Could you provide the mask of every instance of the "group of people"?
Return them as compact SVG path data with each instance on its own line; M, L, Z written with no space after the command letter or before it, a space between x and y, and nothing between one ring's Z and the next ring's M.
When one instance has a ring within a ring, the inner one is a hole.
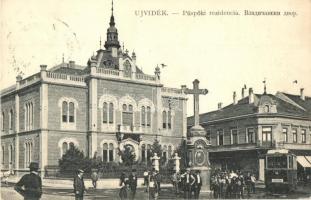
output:
M173 174L171 178L175 192L175 193L177 197L183 192L183 198L186 199L192 199L190 198L198 199L200 194L202 184L202 180L200 175L200 171L198 170L191 171L188 167L184 173L176 172Z
M136 171L134 168L131 173L127 178L126 175L123 171L120 177L119 184L120 187L119 196L121 200L128 199L134 199L136 194L137 185L137 181L138 177L137 176Z
M255 183L256 179L254 174L250 173L244 174L239 171L234 172L234 171L228 172L230 171L216 171L211 177L211 189L213 193L213 197L216 199L217 198L223 199L228 198L232 199L233 198L243 198L246 193L249 198L251 193L255 193Z

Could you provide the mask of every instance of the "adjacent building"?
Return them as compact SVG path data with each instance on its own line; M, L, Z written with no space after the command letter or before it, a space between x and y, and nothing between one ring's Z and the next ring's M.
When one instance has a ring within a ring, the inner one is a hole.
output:
M87 155L92 157L96 154L105 162L119 162L118 149L122 149L126 146L130 147L136 155L136 160L144 162L150 157L149 150L155 139L159 140L163 149L163 156L170 157L182 138L186 136L186 97L182 89L164 87L160 80L160 68L156 66L154 75L145 74L136 64L136 56L134 52L130 55L128 51L121 48L118 38L118 31L115 25L115 20L112 13L107 31L107 38L103 46L90 58L85 66L78 65L73 61L63 62L58 65L48 69L46 65L41 65L39 72L26 78L17 76L15 85L1 91L1 170L27 171L30 161L39 161L41 171L48 173L49 169L58 165L58 161L71 145L75 145Z
M264 178L264 164L265 166L264 156L269 149L282 148L289 149L298 156L299 170L304 170L311 167L311 98L304 95L302 88L299 95L288 94L283 92L278 92L274 95L265 93L256 95L250 87L248 96L244 96L244 89L242 89L242 98L237 100L235 91L233 95L233 103L223 108L220 102L218 105L218 110L206 113L200 115L200 125L206 129L207 133L206 137L210 140L211 144L210 153L210 160L214 168L219 168L231 170L241 170L255 172L262 181ZM188 117L188 128L193 124L193 117Z

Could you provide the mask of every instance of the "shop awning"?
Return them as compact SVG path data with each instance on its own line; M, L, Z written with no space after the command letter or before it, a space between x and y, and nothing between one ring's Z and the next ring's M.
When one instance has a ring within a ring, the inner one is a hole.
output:
M311 168L311 163L304 157L306 156L297 156L297 161L302 167L307 168Z
M305 157L309 162L310 164L311 162L311 156L305 156Z

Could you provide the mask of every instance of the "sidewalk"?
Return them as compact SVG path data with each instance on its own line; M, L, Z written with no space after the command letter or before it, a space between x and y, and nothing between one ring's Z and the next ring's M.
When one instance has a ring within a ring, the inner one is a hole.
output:
M45 187L49 187L66 189L73 188L73 180L55 179L43 178L42 181L42 185ZM114 189L119 188L119 179L115 179L117 178L113 179L101 179L97 181L97 188L100 189ZM8 183L17 183L21 177L13 176L12 176L8 178ZM93 188L92 182L90 179L86 179L84 180L85 184L85 187L88 188ZM138 182L137 187L140 188L145 187L141 184L143 184L143 178L138 178ZM172 187L172 184L167 184L161 183L161 186L166 187Z

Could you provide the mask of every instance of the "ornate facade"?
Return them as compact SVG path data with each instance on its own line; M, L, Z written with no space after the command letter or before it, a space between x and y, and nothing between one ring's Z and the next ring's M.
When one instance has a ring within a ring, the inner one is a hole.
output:
M89 59L86 66L81 66L72 61L68 63L64 62L47 70L47 65L40 65L40 72L26 78L17 77L15 85L1 91L1 159L2 170L14 170L18 172L26 170L31 161L39 161L41 170L58 165L58 160L68 150L70 145L75 145L91 158L96 153L104 162L119 162L118 148L122 149L126 145L131 147L135 153L137 161L145 161L150 157L148 149L157 137L163 148L163 156L171 157L175 148L179 145L182 138L186 136L186 96L183 89L167 88L162 85L160 79L160 67L155 68L155 75L146 75L136 64L136 55L134 51L130 56L128 51L120 48L117 31L113 14L112 14L107 32L107 38L103 48L99 49L96 54Z

